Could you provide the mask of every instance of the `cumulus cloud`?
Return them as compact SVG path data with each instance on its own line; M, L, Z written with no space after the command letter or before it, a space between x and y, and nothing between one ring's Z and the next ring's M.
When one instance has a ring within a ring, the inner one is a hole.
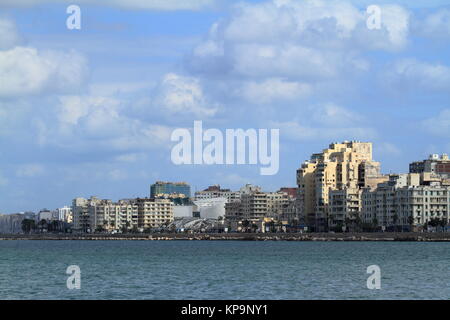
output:
M418 33L422 35L427 37L440 39L443 38L450 38L450 9L441 9L436 12L432 13L425 17L425 19L417 24L418 29Z
M363 117L360 115L347 109L332 103L326 103L328 104L315 106L311 108L312 119L321 124L329 126L349 126L357 124L363 121Z
M26 95L37 94L50 90L53 92L65 92L76 89L81 85L87 74L87 67L86 60L80 55L74 52L63 52L49 51L41 52L34 48L18 46L8 50L0 51L0 81L2 84L0 87L0 97L22 97Z
M380 7L381 28L377 29L359 28L356 32L356 39L370 49L376 49L388 51L396 51L402 49L407 45L410 28L410 13L403 7L396 5L384 5Z
M379 142L381 143L376 143L374 147L375 148L375 152L378 154L386 155L392 157L392 156L397 157L402 155L402 151L400 148L393 144L388 142Z
M20 37L17 30L15 23L12 20L0 17L0 50L10 49L16 45L20 42Z
M419 61L415 59L404 59L394 63L382 76L383 83L388 84L391 88L393 87L397 90L406 89L410 89L417 90L415 89L450 92L450 67L437 63L434 64L426 62Z
M166 148L169 141L172 129L164 125L150 124L143 122L138 119L127 117L124 113L124 104L119 100L113 97L91 96L61 96L55 113L57 121L50 126L42 121L38 122L37 126L41 143L56 145L63 148L69 148L76 152L107 150L111 152L118 152L129 153L136 150L146 150L156 148Z
M309 1L274 0L268 2L253 4L241 4L236 7L231 17L214 24L205 40L194 49L187 61L187 68L195 73L206 75L219 75L230 74L234 76L253 77L285 77L289 79L306 80L335 78L343 73L349 74L368 70L368 63L361 55L362 51L371 49L392 51L403 48L407 42L409 26L409 13L400 6L382 6L381 30L369 30L366 25L366 13L345 2L313 0Z
M168 115L181 114L190 114L201 118L214 116L218 112L219 106L211 101L206 97L202 86L198 78L182 76L174 73L170 73L165 75L160 83L155 90L153 105L160 113L167 113Z
M292 100L310 95L313 91L312 86L308 84L285 80L277 78L270 78L266 80L257 82L255 81L249 81L242 86L241 95L249 102L257 104L266 104L278 100Z
M430 133L438 136L447 137L450 135L450 108L446 108L448 109L443 109L439 114L433 117L427 118L429 119L424 120L422 124L424 129Z
M286 122L274 122L272 126L280 129L280 136L289 140L298 141L302 141L321 140L325 141L346 140L368 140L373 139L376 135L375 129L364 127L349 127L345 128L341 127L314 127L307 125L303 125L298 121L288 121Z
M188 0L190 1L182 0L110 0L106 1L102 0L79 0L75 3L79 5L98 5L131 9L166 10L198 10L212 6L217 1L213 0ZM17 7L20 6L33 6L47 4L52 4L64 2L68 4L73 4L73 1L69 0L2 0L0 5Z
M332 104L326 104L307 108L302 113L310 115L307 119L302 117L288 121L280 122L272 122L273 128L279 128L281 137L289 140L298 141L321 140L362 140L373 139L376 135L376 131L366 124L364 117L343 107Z

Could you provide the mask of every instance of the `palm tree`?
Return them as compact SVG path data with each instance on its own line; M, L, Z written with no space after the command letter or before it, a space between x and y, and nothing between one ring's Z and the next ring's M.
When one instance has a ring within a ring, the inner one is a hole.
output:
M442 231L444 231L444 229L447 225L447 220L444 218L443 218L439 220L439 224L442 228Z
M397 224L398 219L398 215L396 214L394 214L394 216L392 218L395 230L396 231L398 231Z
M24 219L21 224L22 231L25 233L32 233L30 232L36 228L36 226L35 221L30 219Z
M376 229L378 225L378 220L375 216L372 221L372 222L374 229Z
M414 218L411 214L408 218L408 222L410 226L410 231L413 231L414 219Z
M250 223L247 219L242 221L242 225L244 229L244 232L247 232L247 229Z

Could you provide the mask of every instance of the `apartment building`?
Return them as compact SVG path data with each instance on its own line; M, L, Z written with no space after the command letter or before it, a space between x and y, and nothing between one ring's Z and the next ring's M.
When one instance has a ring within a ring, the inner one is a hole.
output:
M241 192L239 191L232 191L229 189L223 189L218 185L213 185L215 186L210 186L206 189L202 191L195 192L194 199L194 201L205 200L210 199L225 198L227 202L233 202L238 201L240 200Z
M433 181L426 185L421 184L424 179L424 175L417 173L408 173L410 174L390 175L389 181L381 184L374 190L367 189L363 191L362 198L362 212L361 216L364 223L371 223L379 227L385 226L385 228L398 227L405 229L409 229L421 226L433 219L445 219L449 222L450 186L444 185L440 182Z
M99 199L94 196L89 199L80 198L74 199L72 208L74 224L74 229L78 231L85 232L122 230L125 229L130 230L154 228L159 226L165 223L173 221L174 217L172 200L164 199L127 199L116 202L109 200Z
M135 199L138 207L138 224L139 228L144 229L155 228L160 226L164 224L174 221L173 202L167 199L147 199Z
M56 209L57 215L57 219L60 221L64 221L68 223L72 223L73 221L72 208L71 208L67 206L62 207L64 208L60 208Z
M297 171L297 183L298 187L297 202L297 208L300 220L304 220L307 225L313 230L318 231L324 231L337 223L342 219L341 215L334 211L334 215L330 216L330 199L334 200L333 209L338 210L339 198L345 199L349 198L349 202L341 209L350 212L356 208L352 198L360 194L359 190L372 183L372 179L380 179L380 163L372 160L372 144L355 141L350 142L345 141L342 143L336 143L330 144L329 148L320 153L313 154L309 160L303 163L301 167Z
M238 223L244 221L260 222L268 218L272 220L279 220L289 215L289 217L294 218L295 212L294 201L287 192L267 192L255 191L251 193L242 193L240 201L230 202L225 205L225 217L228 223L235 226Z
M421 161L412 162L409 166L409 173L429 173L433 174L438 175L444 178L450 178L450 160L447 154L443 154L440 156L437 154L431 154L428 159Z
M150 198L157 198L171 196L181 197L190 199L191 195L191 189L189 184L185 182L168 182L158 181L150 186Z
M347 188L340 190L329 190L329 213L328 224L329 228L334 228L340 226L356 223L358 221L362 206L362 202L361 197L362 193L362 189L358 188Z

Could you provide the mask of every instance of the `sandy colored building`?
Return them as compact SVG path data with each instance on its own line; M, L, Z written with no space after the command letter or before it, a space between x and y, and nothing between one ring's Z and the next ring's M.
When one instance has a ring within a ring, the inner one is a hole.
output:
M373 184L373 178L381 178L380 169L380 163L372 160L372 143L354 141L341 143L333 143L320 153L315 154L297 170L297 183L298 187L297 208L299 219L315 231L324 231L345 218L338 214L339 198L349 200L350 202L340 204L342 208L347 208L346 212L350 213L360 207L360 199L354 201L354 197L360 195L360 190L369 184ZM330 206L330 198L334 203Z
M370 224L388 229L394 227L409 230L422 226L433 219L437 219L449 221L450 217L450 186L434 181L429 181L427 175L416 173L411 173L407 174L398 174L389 176L389 181L381 184L374 190L367 189L362 192L362 212L361 216L364 223ZM421 184L424 180L428 185Z
M90 199L78 198L73 200L73 204L72 208L73 214L74 229L77 231L85 232L123 230L124 228L130 230L154 228L173 221L174 217L173 206L173 202L168 199L126 199L115 202L108 200L91 197Z

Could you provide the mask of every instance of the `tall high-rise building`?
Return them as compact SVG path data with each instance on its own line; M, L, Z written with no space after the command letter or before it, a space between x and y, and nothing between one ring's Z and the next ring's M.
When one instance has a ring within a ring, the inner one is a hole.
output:
M167 182L157 181L156 183L151 185L150 190L150 198L154 198L171 196L178 197L181 195L186 198L190 198L191 194L191 190L190 185L185 182Z
M330 208L330 199L336 199L343 197L355 200L354 197L358 197L351 207L357 211L360 209L360 189L371 184L371 180L380 178L380 163L372 160L372 143L368 143L355 141L350 142L346 141L342 143L333 143L321 153L313 154L310 159L302 164L301 168L297 170L297 182L298 186L297 207L299 219L315 231L325 231L331 226L336 225L341 218L345 219L345 217L334 216ZM346 191L337 194L333 191Z

